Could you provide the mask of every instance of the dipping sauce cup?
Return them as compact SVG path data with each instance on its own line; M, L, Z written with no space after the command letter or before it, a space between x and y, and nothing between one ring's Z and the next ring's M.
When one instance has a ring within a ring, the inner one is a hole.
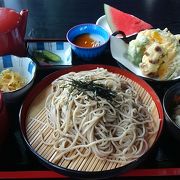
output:
M95 58L103 53L108 43L110 36L108 32L100 26L95 24L82 24L75 26L68 31L66 37L68 41L71 45L71 47L73 51L78 57L88 61L94 58Z

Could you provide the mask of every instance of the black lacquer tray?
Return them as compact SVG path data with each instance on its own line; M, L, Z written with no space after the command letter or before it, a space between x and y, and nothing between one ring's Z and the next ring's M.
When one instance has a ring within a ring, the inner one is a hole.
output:
M32 154L28 149L24 142L20 132L19 121L19 112L23 99L19 101L12 104L8 104L7 107L9 113L10 119L10 128L8 137L5 143L0 146L0 178L22 178L26 177L31 178L65 178L65 176L52 171L43 166ZM175 176L180 175L180 148L179 144L176 140L171 137L166 128L166 123L164 123L163 131L157 145L153 151L147 159L136 168L122 175L123 177L158 176ZM72 53L72 65L53 66L47 67L38 67L38 68L34 84L38 83L42 78L55 71L61 69L82 64L89 64L89 62L85 62L79 59ZM115 66L120 66L112 57L109 51L108 47L104 54L100 57L90 62L92 64L105 64ZM148 81L146 82L155 90L161 101L166 90L177 82L162 84L163 85Z

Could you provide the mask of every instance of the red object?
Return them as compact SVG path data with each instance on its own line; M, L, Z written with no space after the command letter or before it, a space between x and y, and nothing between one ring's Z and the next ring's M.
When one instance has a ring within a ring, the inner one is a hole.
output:
M5 140L7 137L9 126L8 114L6 108L6 106L4 104L2 94L0 91L0 144L2 144Z
M0 55L13 54L19 56L25 56L26 54L26 48L24 39L26 30L27 19L28 15L28 10L23 10L19 13L13 10L8 8L4 8L0 7Z
M43 171L1 171L0 174L0 178L3 179L42 179L48 179L46 178L53 179L65 179L69 178L69 177L59 174L55 172L46 170L41 170ZM135 169L124 174L119 176L114 177L114 179L118 179L121 177L149 177L168 176L180 176L180 168L160 168L156 169Z
M152 26L144 21L130 14L126 13L123 12L117 9L106 4L104 4L104 9L106 17L108 24L110 27L113 33L117 31L123 31L125 34L127 36L135 34L143 30L152 28Z

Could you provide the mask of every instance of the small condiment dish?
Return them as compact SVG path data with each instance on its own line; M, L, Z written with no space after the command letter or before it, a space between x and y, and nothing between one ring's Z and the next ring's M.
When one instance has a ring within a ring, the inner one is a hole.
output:
M2 93L4 100L5 103L14 103L20 100L26 94L33 84L36 72L36 63L34 63L32 59L25 57L19 57L11 55L7 55L5 56L1 56L0 59L0 73L4 70L8 69L19 74L25 81L24 86L16 90L8 92L2 92Z
M94 24L81 24L71 28L67 33L66 37L68 41L71 45L71 47L73 51L78 57L83 59L85 60L89 60L98 56L102 54L106 47L109 41L110 37L109 33L103 28L101 26Z
M176 140L180 141L180 125L176 119L175 110L180 103L180 83L176 83L176 84L170 87L166 92L163 98L163 106L165 115L165 119L167 127L167 129L170 133ZM180 123L180 120L179 121Z

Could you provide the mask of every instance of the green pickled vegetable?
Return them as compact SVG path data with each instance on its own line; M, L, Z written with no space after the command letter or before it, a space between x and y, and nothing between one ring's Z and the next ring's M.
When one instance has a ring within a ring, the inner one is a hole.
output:
M33 53L34 58L38 61L50 61L57 62L61 61L61 57L56 54L51 52L47 50L34 50Z

